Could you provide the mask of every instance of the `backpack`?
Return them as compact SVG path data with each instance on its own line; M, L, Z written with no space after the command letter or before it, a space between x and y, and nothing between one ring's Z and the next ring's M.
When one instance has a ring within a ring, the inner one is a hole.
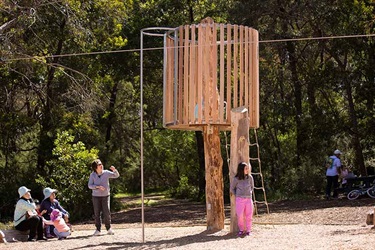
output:
M331 158L329 157L325 160L325 164L324 164L327 169L330 168L334 167L333 166L333 162L335 161Z

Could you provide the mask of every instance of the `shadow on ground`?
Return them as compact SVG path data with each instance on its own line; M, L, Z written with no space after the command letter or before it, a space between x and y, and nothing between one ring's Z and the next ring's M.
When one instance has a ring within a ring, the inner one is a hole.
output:
M169 200L168 202L158 205L145 207L144 214L145 223L149 225L162 226L181 226L202 225L206 225L206 205L198 202L191 202L184 200ZM317 199L307 200L286 200L269 203L269 212L274 216L285 213L295 213L309 211L313 213L317 218L324 214L325 209L330 208L334 210L340 209L340 213L344 216L345 212L352 213L352 208L359 207L367 207L375 205L375 199L363 196L356 200L350 201L345 198L334 200ZM141 223L142 213L140 206L123 211L112 213L112 224L128 224ZM258 215L266 215L266 210L264 205L258 205ZM230 219L230 204L225 204L225 218ZM94 224L94 221L88 221L82 224Z
M323 209L325 208L354 207L371 206L375 204L375 199L368 197L361 197L356 200L349 200L345 198L339 199L335 199L327 200L323 199L303 200L287 200L275 202L269 204L270 210L272 213L287 212L285 211L291 212L295 212L308 210Z
M184 246L193 243L191 242L198 243L202 243L216 241L224 241L230 239L236 238L236 236L232 234L228 233L224 235L219 233L207 231L202 232L197 234L185 236L177 238L141 243L129 242L130 243L122 242L117 242L105 243L82 246L83 247L71 248L75 250L83 249L100 248L113 250L122 249L136 248L147 249L164 249L168 248Z

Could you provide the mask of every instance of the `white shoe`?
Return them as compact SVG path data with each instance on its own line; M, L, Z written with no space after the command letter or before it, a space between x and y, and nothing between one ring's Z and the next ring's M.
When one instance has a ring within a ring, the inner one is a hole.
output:
M109 230L108 228L107 234L110 235L114 235L114 231L110 228Z
M7 243L7 239L6 241L5 235L1 229L0 232L0 243Z
M101 232L97 230L96 230L93 235L93 236L97 236L101 235Z

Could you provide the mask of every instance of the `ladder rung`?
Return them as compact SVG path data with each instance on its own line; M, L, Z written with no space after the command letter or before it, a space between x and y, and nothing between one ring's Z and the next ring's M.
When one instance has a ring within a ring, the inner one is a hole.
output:
M259 190L264 190L264 188L262 187L254 187L254 189Z
M255 201L255 203L260 204L267 204L267 201Z

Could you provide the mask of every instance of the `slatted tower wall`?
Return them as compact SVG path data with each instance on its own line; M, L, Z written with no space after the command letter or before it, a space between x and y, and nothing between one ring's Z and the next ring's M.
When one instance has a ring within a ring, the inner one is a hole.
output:
M173 32L165 33L165 77L164 88L165 94L164 107L164 126L171 129L192 130L202 130L202 126L211 125L219 126L221 130L230 130L231 119L230 110L237 107L244 106L249 109L250 128L259 128L259 81L258 48L258 31L248 27L235 25L211 23L201 24L180 26Z

